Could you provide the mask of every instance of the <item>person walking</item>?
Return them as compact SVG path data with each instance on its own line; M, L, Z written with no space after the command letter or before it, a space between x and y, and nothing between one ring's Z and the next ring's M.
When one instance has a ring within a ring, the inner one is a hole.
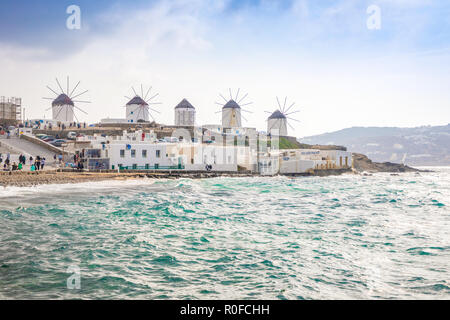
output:
M38 156L37 155L35 164L36 166L36 170L38 171L40 170L41 160L40 156Z
M45 162L45 158L44 156L41 160L41 165L40 163L41 169L42 170L44 170Z
M31 155L29 159L30 163L30 166L34 165L33 164L33 158Z

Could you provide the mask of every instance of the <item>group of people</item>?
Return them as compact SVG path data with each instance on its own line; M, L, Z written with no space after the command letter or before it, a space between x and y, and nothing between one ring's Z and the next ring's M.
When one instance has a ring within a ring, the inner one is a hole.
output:
M31 155L29 159L30 165L30 169L31 171L35 171L44 170L45 164L46 164L46 160L45 157L36 156L35 160ZM25 164L25 156L22 156L24 161L23 164Z
M64 130L67 128L77 128L79 129L88 127L86 126L88 125L84 122L85 123L80 123L74 122L67 124L59 122L55 126L56 127L60 130ZM34 128L41 129L42 127L42 123L38 121L34 123L26 120L23 126L27 128ZM48 125L44 123L43 127L46 131L48 129L50 130L54 129L52 128L54 127L52 123L48 123Z
M3 166L3 170L8 171L12 171L23 170L27 160L25 155L21 154L18 158L18 163L14 162L11 161L11 157L9 153L8 153L5 160L3 160L3 156L4 155L0 154L0 167ZM46 157L37 156L34 159L31 155L29 159L30 170L33 171L37 171L44 170L46 163Z
M11 164L10 154L8 153L6 157L5 161L3 161L3 157L1 153L0 154L0 166L3 165L3 169L6 170L10 168Z
M83 162L81 158L82 158L84 154L79 155L81 154L76 153L73 157L74 163L75 164L75 168L79 170L83 170L84 168Z

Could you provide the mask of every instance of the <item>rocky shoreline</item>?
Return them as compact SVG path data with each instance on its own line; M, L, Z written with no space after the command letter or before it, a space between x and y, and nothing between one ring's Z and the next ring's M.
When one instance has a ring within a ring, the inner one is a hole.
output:
M375 173L380 172L395 173L418 172L429 172L414 168L401 164L386 162L382 163L374 162L367 157L367 156L362 154L354 153L353 156L353 165L354 169L358 172L362 172Z

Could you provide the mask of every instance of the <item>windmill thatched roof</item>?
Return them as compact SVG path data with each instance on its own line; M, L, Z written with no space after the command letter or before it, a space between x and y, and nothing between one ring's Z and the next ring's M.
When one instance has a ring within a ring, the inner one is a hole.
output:
M240 109L240 106L233 100L231 100L227 102L223 107L224 108L235 108Z
M61 94L52 102L52 106L60 106L67 105L74 106L74 104L72 100L65 94Z
M141 97L137 96L136 96L130 100L127 104L127 106L130 105L141 105L148 106L148 103L144 101Z
M269 120L272 119L286 119L286 117L283 113L278 110L276 110L276 111L272 113L272 115L268 118Z
M195 109L193 105L190 103L189 102L187 99L183 99L175 108L176 109L180 108L184 108Z

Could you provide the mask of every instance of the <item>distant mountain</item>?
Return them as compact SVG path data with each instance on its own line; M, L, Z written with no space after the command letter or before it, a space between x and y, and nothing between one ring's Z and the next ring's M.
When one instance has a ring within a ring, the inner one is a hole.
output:
M380 127L353 127L334 132L298 139L300 143L313 144L324 144L341 145L347 147L349 151L365 154L372 160L378 162L386 162L403 163L414 166L450 166L450 124L443 126L427 126L412 128Z

